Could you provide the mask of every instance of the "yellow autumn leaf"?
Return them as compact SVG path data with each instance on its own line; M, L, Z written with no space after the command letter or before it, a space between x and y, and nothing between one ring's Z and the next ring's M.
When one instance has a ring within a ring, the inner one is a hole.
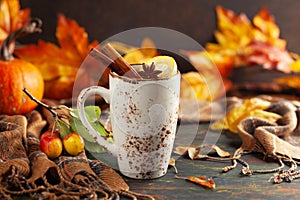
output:
M205 47L206 52L213 58L218 58L218 63L216 65L223 76L227 77L228 73L223 72L230 72L232 67L245 66L249 66L255 64L260 65L267 69L275 69L287 73L291 72L290 65L293 61L287 52L286 47L286 41L280 38L280 28L275 24L275 19L264 6L254 17L252 21L243 13L238 14L221 6L217 6L216 9L218 29L214 33L216 43L207 43ZM231 64L227 66L228 60L230 60Z
M230 110L225 117L217 121L212 124L211 129L216 130L229 130L234 133L237 133L238 131L237 127L240 122L244 119L250 117L255 117L264 119L269 121L270 122L276 122L279 118L280 120L281 116L275 113L265 111L271 104L271 102L258 98L253 97L255 98L246 99L243 103L242 105L237 105Z
M300 72L300 59L295 60L292 64L291 62L291 70L296 73Z
M286 41L282 39L278 38L280 37L280 30L278 26L276 25L274 17L271 15L265 7L263 7L260 11L253 19L253 23L255 28L253 32L253 36L256 40L257 38L261 41L267 42L279 48L280 49L285 49L286 47Z

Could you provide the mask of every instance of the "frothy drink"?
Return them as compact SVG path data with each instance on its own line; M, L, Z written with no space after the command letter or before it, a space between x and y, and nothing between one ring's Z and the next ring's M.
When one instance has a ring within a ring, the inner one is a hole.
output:
M91 135L95 138L99 145L103 146L110 152L117 157L120 171L124 175L132 178L145 179L157 178L166 174L173 146L176 131L179 107L180 85L180 73L174 67L174 62L171 70L168 68L171 63L162 62L158 62L166 59L173 62L172 58L165 57L160 59L156 58L148 63L137 67L136 70L142 78L129 78L125 76L120 76L112 72L109 78L110 83L109 90L102 87L93 86L86 89L81 92L78 98L78 107L80 119ZM84 113L84 102L90 96L96 94L101 95L110 105L110 113L114 144L109 143L96 132L88 122ZM170 72L164 73L166 69Z

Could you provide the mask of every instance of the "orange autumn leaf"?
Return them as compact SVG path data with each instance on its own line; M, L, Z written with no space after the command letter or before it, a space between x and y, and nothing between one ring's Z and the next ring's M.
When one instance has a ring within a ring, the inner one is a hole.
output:
M45 81L45 97L56 99L68 98L72 97L73 85L76 75L80 75L86 85L88 82L88 76L86 72L78 72L79 67L88 54L91 48L95 47L99 43L95 41L89 44L88 40L88 36L84 29L77 24L77 22L71 19L67 19L64 15L60 14L58 17L58 25L56 31L56 35L59 45L39 40L37 45L27 45L15 51L16 54L21 58L30 62L39 67Z
M200 177L190 176L192 177L188 177L186 180L190 181L196 184L198 184L207 188L211 189L215 189L216 185L213 179L212 178Z
M194 183L202 186L209 189L215 189L216 187L216 185L213 179L212 178L208 178L200 176L199 177L193 176L187 177L175 176L175 178L179 179L183 179Z
M30 10L28 9L22 9L21 11L20 7L19 0L1 0L0 3L0 44L8 35L8 34L22 27L29 22L30 14Z
M75 20L67 19L64 15L60 14L59 13L58 20L58 25L56 33L56 36L61 47L65 53L67 55L68 55L74 60L78 59L81 64L82 61L86 56L89 52L91 48L98 44L97 42L93 42L90 47L88 43L88 36L84 29L85 28L80 27Z

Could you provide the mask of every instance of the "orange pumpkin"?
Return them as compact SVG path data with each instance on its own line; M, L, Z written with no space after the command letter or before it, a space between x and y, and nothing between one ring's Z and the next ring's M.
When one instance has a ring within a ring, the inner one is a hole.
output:
M30 24L16 31L11 33L8 37L2 44L0 54L0 114L5 114L9 115L18 114L25 114L33 110L37 105L37 104L28 97L23 91L24 87L34 96L39 100L41 100L43 96L44 90L44 83L42 75L36 67L30 63L21 59L15 58L12 55L10 51L12 49L11 47L14 43L15 39L21 35L29 33L36 32L41 24L36 21L32 21Z

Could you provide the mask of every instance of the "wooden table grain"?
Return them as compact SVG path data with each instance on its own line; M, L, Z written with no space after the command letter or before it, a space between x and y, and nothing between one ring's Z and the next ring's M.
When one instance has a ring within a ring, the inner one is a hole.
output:
M166 175L160 178L151 180L137 180L123 177L129 185L131 190L152 195L158 200L177 199L183 200L184 199L236 199L270 199L274 200L291 199L299 199L300 193L300 179L289 183L274 184L268 181L273 174L258 174L250 176L244 176L240 174L242 166L238 164L237 168L226 173L222 173L222 168L230 164L230 162L220 162L204 160L191 160L185 156L179 156L173 153L172 157L176 158L176 166L178 170L178 176L200 176L213 177L216 184L216 189L207 189L203 187L187 181L175 178L175 171L170 167ZM228 151L232 154L241 144L241 141L237 134L226 132L208 132L208 124L181 124L176 137L174 148L179 145L186 144L187 140L191 140L194 145L202 144L206 137L217 138L216 144L224 150ZM269 159L265 160L262 154L250 154L243 157L244 160L248 162L251 168L256 169L264 169L277 167L278 163L274 160ZM113 166L116 165L109 155L101 155L101 159L108 162Z

